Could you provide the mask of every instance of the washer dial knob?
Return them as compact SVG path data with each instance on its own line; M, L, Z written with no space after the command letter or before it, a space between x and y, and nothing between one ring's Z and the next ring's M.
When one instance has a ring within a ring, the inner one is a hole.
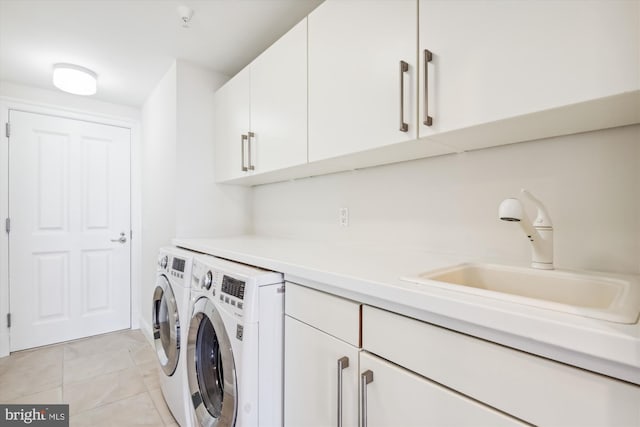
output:
M168 256L165 255L160 261L160 267L165 270L168 264Z
M212 272L209 269L206 274L203 280L203 287L207 290L209 290L210 289L212 284L213 278Z

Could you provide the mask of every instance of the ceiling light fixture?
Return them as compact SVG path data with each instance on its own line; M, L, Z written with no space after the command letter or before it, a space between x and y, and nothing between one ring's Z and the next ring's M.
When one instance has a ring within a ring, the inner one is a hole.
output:
M97 73L83 67L71 64L62 63L54 64L53 71L53 84L59 89L66 92L79 95L94 95L97 91Z

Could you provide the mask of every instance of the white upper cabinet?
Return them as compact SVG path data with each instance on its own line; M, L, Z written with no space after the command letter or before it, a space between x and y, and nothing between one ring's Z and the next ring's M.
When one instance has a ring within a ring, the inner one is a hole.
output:
M247 154L248 146L246 138L250 125L250 79L249 68L245 68L216 92L214 99L215 106L214 111L214 125L216 181L221 181L241 177L247 173Z
M219 90L215 96L216 180L221 182L306 163L307 159L307 21L304 19Z
M253 62L250 67L251 71L251 130L253 134L250 141L256 173L265 172L302 164L307 162L307 20L304 19Z
M311 13L308 17L309 80L309 162L330 158L414 139L417 135L416 116L416 98L417 0L389 0L385 1L353 0L346 1L328 0ZM407 131L401 131L401 96L404 96L402 120L406 125ZM407 64L407 71L401 72L401 60Z
M419 82L420 136L427 136L614 95L638 90L640 86L639 52L639 1L599 1L419 0L419 41L420 75ZM432 126L425 126L424 71L424 49L431 51L434 59L428 65L428 114L434 118ZM474 148L472 138L467 134L469 146L463 143L458 148ZM555 116L555 120L576 119L575 114L570 117ZM545 123L538 121L530 126L544 127Z
M479 0L327 0L216 93L217 181L252 185L323 174L469 150L640 123L640 1L597 0L591 1Z

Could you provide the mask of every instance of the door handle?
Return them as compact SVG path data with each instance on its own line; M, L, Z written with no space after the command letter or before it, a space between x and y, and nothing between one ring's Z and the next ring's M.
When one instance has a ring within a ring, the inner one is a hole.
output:
M120 235L120 237L116 239L110 239L111 242L118 242L122 244L126 243L127 242L127 238L124 232L121 232Z
M428 99L428 63L432 61L432 52L426 49L424 51L424 98L424 117L423 124L427 126L432 126L433 118L429 116Z
M349 367L349 358L345 356L338 359L337 364L337 427L342 427L342 418L343 406L342 402L343 388L343 383L342 372L344 369Z
M255 166L252 162L252 158L251 141L254 136L255 138L255 133L253 132L248 132L247 136L248 154L248 169L251 170L255 170Z
M361 427L367 427L367 385L373 381L374 376L372 370L367 370L362 373L360 378L361 384L361 400L360 404L361 414Z
M248 169L246 165L245 167L245 156L246 158L245 149L245 141L249 140L248 139L248 136L243 134L241 136L241 170L243 171L247 171Z
M404 120L404 75L409 69L409 64L401 59L400 64L399 73L400 79L399 80L400 86L400 123L399 130L402 132L408 132L408 124Z

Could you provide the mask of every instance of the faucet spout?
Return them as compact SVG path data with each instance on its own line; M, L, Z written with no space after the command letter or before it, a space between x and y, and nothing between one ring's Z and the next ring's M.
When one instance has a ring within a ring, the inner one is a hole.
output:
M526 189L521 189L521 193L535 205L537 209L537 214L536 218L533 223L533 227L540 228L547 227L551 228L553 227L551 219L546 208L542 202L534 196Z

